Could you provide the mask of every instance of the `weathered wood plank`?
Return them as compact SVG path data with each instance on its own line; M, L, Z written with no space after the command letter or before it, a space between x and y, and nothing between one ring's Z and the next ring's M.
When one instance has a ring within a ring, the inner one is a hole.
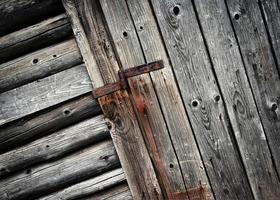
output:
M279 186L280 186L275 167L274 167L264 131L262 126L251 90L246 74L234 33L228 15L224 1L215 0L213 1L194 1L208 48L225 102L234 133L245 167L253 193L256 199L278 199L280 194Z
M98 192L100 192L107 189L109 190L113 187L117 185L121 184L125 182L125 176L123 170L120 168L105 173L93 178L76 184L59 191L50 195L49 195L39 199L42 200L47 200L68 199L80 199L87 196L92 195Z
M211 185L216 199L224 200L225 199L253 199L248 181L236 148L231 140L232 131L228 123L228 117L225 109L223 100L215 79L199 27L191 1L179 0L168 1L160 0L161 1L153 0L152 4L171 62L178 81L178 84L193 128ZM143 29L139 33L140 38L146 38L145 42L152 34L148 32L145 21L139 22L135 21L136 28L142 25ZM137 2L132 0L138 8L138 16L142 7ZM185 150L182 145L178 151L182 151L181 155ZM148 5L146 2L143 9L147 10ZM145 15L151 16L150 12ZM183 138L178 136L177 140ZM143 17L138 17L138 19L143 19ZM150 47L145 50L150 51ZM151 41L155 41L154 37ZM155 50L150 52L156 52Z
M127 2L130 7L131 14L134 21L131 18L125 1L101 1L102 6L110 31L124 69L145 63L144 55L148 63L163 58L165 67L162 71L151 73L151 80L148 74L137 78L131 78L129 81L133 98L136 104L140 119L146 132L145 136L152 157L159 176L169 198L183 198L188 198L186 192L185 184L187 189L196 188L203 185L208 194L207 198L211 198L211 190L195 142L180 96L176 83L163 46L161 43L160 36L156 28L156 23L152 17L152 13L147 3L132 1ZM144 53L143 55L133 24L135 23ZM179 151L174 152L170 135L174 142L174 147ZM180 167L185 175L185 183L181 173ZM194 160L197 162L189 162L186 160ZM194 199L192 195L188 195L190 199Z
M83 200L92 200L96 199L101 200L117 200L115 199L124 200L132 200L133 198L130 192L127 184L122 184L118 186L117 186L105 191L99 193L92 196L86 197L88 198L83 198Z
M18 58L9 62L0 65L0 92L4 92L30 82L56 73L72 67L82 63L82 58L78 48L75 40L73 39L42 49Z
M2 63L8 60L8 59L12 59L23 55L30 52L44 47L59 41L68 36L72 33L71 27L66 15L62 14L57 16L53 17L31 26L25 28L15 32L11 33L0 38L0 62Z
M58 189L65 186L79 182L116 167L119 166L119 161L112 143L111 141L105 141L84 149L64 158L44 164L39 165L27 170L1 180L0 181L1 188L0 189L0 199L6 200L7 199L34 199L47 193Z
M279 0L258 0L259 4L263 12L264 19L266 23L266 27L269 35L270 41L272 45L276 61L277 61L278 72L280 73L280 4Z
M3 35L31 24L48 16L52 16L59 13L63 13L63 8L60 1L56 0L1 0L0 5L0 35Z
M38 111L62 102L85 93L92 90L91 81L90 81L84 65L81 65L74 67L58 73L36 81L30 83L6 92L0 94L0 125L20 118Z
M104 139L109 136L109 132L105 123L103 116L99 116L81 122L56 132L42 138L34 141L26 145L8 152L0 155L0 177L9 173L23 169L39 163L44 162L56 158L61 157L69 153L82 148L90 144L98 142Z
M279 76L273 55L271 49L265 27L257 1L239 0L232 0L227 2L228 7L238 40L241 51L245 64L245 65L258 108L263 125L277 169L279 176L280 172L280 137L279 133L280 127L280 111L278 108L280 105L280 81Z
M111 123L112 127L110 132L128 182L132 195L136 199L162 199L162 193L151 161L138 123L127 92L125 91L120 91L99 99L99 102L105 115ZM97 63L95 59L103 55L104 60L116 59L113 56L108 59L108 52L111 52L111 48L106 47L111 45L108 42L106 46L101 47L104 43L98 42L94 39L99 39L106 37L105 41L109 41L106 34L101 31L104 29L97 29L103 22L101 18L101 10L96 1L83 1L83 3L77 1L75 6L75 1L64 0L63 3L70 18L75 35L82 53L84 60L93 60L94 62L86 62L89 73L95 82L94 86L101 85L105 82L110 82L117 79L115 72L117 71L119 67L117 61L102 62L105 65L100 65L101 61ZM83 25L77 16L81 16L83 22L88 22L91 27L87 29L87 34L84 32ZM94 40L99 47L100 48L91 48L93 43ZM98 71L104 73L101 78L101 74L95 74L91 71ZM102 51L105 47L109 51ZM90 10L92 12L83 12L86 10ZM96 76L98 77L97 81L93 78ZM95 34L98 37L90 37ZM88 31L93 31L90 35ZM98 52L100 55L94 55ZM88 6L88 9L83 6ZM105 27L103 24L101 27Z
M31 139L37 138L60 129L83 120L90 117L96 116L102 112L100 107L98 103L93 98L91 93L87 93L87 94L71 100L67 102L64 102L43 112L20 119L15 122L9 123L6 125L0 126L0 152L7 151L20 145L27 142Z

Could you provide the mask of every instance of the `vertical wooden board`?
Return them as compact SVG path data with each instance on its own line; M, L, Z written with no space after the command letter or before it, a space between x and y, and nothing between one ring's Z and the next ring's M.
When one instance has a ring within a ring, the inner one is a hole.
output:
M171 62L178 81L183 100L189 115L191 122L207 172L216 199L224 200L225 199L253 199L249 184L235 145L231 139L232 131L228 123L228 117L225 110L224 103L217 85L206 50L203 40L191 1L179 0L168 1L162 0L152 0L152 4ZM146 27L148 23L141 22L144 24L143 33L139 33L140 38L148 38L145 41L152 36L148 31ZM141 7L136 1L131 1L137 5L139 11ZM140 26L141 23L136 22L136 26ZM152 16L148 12L145 16ZM153 41L160 40L153 37ZM160 50L153 50L154 54ZM138 16L138 21L143 18ZM153 45L159 49L158 45Z
M154 90L153 85L157 85L156 88L161 92L165 94L160 97L163 98L168 98L173 101L168 102L165 106L175 107L173 103L180 103L179 94L172 91L176 91L176 87L166 87L166 85L173 84L168 82L164 84L163 73L170 73L170 70L160 73L162 85L155 81L153 82L148 74L129 79L130 88L140 122L144 131L146 142L147 143L159 177L164 188L168 198L187 198L186 191L179 163L170 138L169 133L171 127L167 127L160 105L157 98L158 94ZM145 63L145 61L137 35L125 1L101 1L101 5L103 9L107 22L121 62L125 69ZM194 167L189 168L191 171L200 176L202 184L208 183L202 167L201 171L201 162L197 162L196 168ZM168 111L174 113L183 111L181 118L184 118L184 106L177 110L173 109ZM200 160L199 155L197 150L197 157L193 156L190 160ZM198 180L197 183L192 185L189 184L188 187L198 187L200 184ZM159 57L154 57L147 60L150 62L159 59ZM184 127L191 132L188 123ZM172 120L176 121L174 114ZM176 128L181 127L178 123ZM176 119L180 122L180 117ZM176 134L179 132L177 128ZM198 169L198 174L195 169ZM172 130L174 134L176 132Z
M208 48L223 95L229 116L240 151L252 189L254 195L256 199L278 199L280 194L279 185L279 180L274 166L271 157L266 138L258 113L254 100L250 86L248 81L234 33L230 23L230 20L226 11L226 7L223 1L216 0L214 1L194 1L195 5Z
M112 127L110 132L128 182L132 195L136 199L163 199L162 193L150 158L132 106L127 92L123 91L119 91L109 95L99 98L99 102L105 115ZM105 43L99 41L103 37L109 47L107 35L105 34L101 36L104 25L100 13L92 15L94 9L96 9L99 13L101 10L96 1L92 2L92 5L88 0L81 3L77 2L74 5L74 0L65 0L64 5L71 19L72 27L76 33L76 37L84 59L94 61L94 63L88 62L86 64L90 74L93 67L95 71L99 70L100 74L92 73L93 80L95 76L102 77L97 84L103 84L100 82L111 82L117 79L115 72L118 66L114 56L108 56L108 51L104 51L104 46L100 47ZM85 29L83 27L86 23L90 26ZM82 17L82 22L78 19L78 14ZM83 12L88 9L92 11L86 12ZM113 61L106 62L112 58ZM110 49L110 54L114 53ZM96 62L95 58L96 58L100 61ZM96 28L101 26L101 29ZM97 48L94 44L98 45ZM103 60L105 62L99 62Z
M265 23L266 21L266 27L270 37L271 42L275 55L278 65L278 71L280 74L280 1L278 0L259 0L259 4L263 12Z
M280 102L280 80L276 65L270 47L269 41L266 32L265 26L263 22L260 9L256 1L244 0L231 0L227 2L228 7L235 30L248 75L253 91L263 125L277 169L278 175L280 174L280 137L279 133L280 127L280 110L278 109Z

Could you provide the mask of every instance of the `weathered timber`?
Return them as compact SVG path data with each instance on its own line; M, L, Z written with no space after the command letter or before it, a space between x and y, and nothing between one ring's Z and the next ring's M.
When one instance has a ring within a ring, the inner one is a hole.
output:
M261 118L275 163L279 176L280 174L280 133L279 135L280 127L280 111L278 108L280 105L280 81L279 76L273 55L270 46L264 23L263 22L260 9L256 1L242 0L229 0L227 3L235 30L248 75Z
M125 176L123 170L120 168L118 168L95 177L76 184L59 191L47 196L40 198L40 200L44 200L71 199L79 199L102 191L107 189L111 190L112 187L116 186L125 182Z
M234 135L238 145L247 174L255 199L278 199L280 194L279 186L280 186L275 167L274 167L271 155L263 128L255 103L253 96L246 74L237 43L230 21L224 1L215 0L213 1L194 1L200 22L214 67L225 102L230 121L234 131Z
M56 132L42 138L34 141L26 145L8 152L0 155L0 177L9 173L20 170L39 163L52 159L64 156L65 155L78 149L80 149L90 144L98 142L104 139L109 136L109 132L105 123L103 116L99 116L81 122Z
M114 200L118 199L123 200L133 200L131 193L127 184L122 184L104 191L88 197L84 198L81 199L84 200L92 200L96 199L101 200Z
M127 92L125 91L120 91L98 99L105 116L111 123L112 127L110 131L111 135L123 168L133 197L135 199L162 199L162 193L151 161L137 120ZM95 85L103 85L103 83L112 82L117 79L115 72L117 72L119 68L118 64L114 56L110 56L113 52L110 46L109 39L103 31L105 26L102 18L101 9L97 1L78 1L75 6L74 1L65 0L63 2L67 12L71 20L73 29L84 59L85 60L90 60L93 56L94 63L85 62L90 75L92 71L97 71L102 72L102 80L93 78L96 76L101 76L99 73L97 74L92 73L93 81L98 80L98 81ZM83 30L83 23L87 22L91 26L86 29L87 33ZM79 15L82 19L81 23L78 18ZM94 43L99 47L93 47ZM97 63L95 58L98 58L99 62ZM104 43L99 41L103 38ZM101 53L97 57L96 53ZM103 66L99 64L103 62ZM90 37L94 35L96 37ZM108 44L105 46L102 44Z
M102 113L101 109L97 102L92 97L91 93L87 93L87 94L70 100L70 101L62 103L37 114L25 117L18 120L14 122L6 124L7 125L0 126L0 152L6 151L16 147L32 139L40 137L52 132L83 120L87 118L95 116Z
M274 53L276 53L274 55L278 65L277 64L278 69L278 73L280 73L280 4L279 0L259 0L260 7L261 7L263 12L265 23L266 21L266 26L269 36L270 41L272 45ZM279 97L278 100L279 102ZM278 111L279 113L279 108Z
M53 17L31 26L25 28L15 32L11 33L0 38L0 62L2 63L8 60L10 60L23 55L30 52L57 42L60 41L70 35L72 31L70 24L65 13L57 16Z
M0 125L20 118L38 111L62 102L85 93L92 90L91 82L88 76L86 69L84 65L80 65L58 73L30 83L6 92L0 94Z
M64 11L60 1L56 0L1 0L0 5L0 35L3 35L31 24L49 16L53 16Z
M75 40L72 39L67 41L36 51L32 53L0 65L0 92L4 92L30 82L56 73L72 67L82 63L82 58L78 48Z
M231 139L232 131L228 123L228 117L225 110L224 103L217 85L206 50L203 40L191 1L186 1L182 0L176 1L153 0L152 5L168 52L170 56L170 60L177 78L179 87L193 128L211 185L216 199L224 200L225 199L253 199L248 181L236 148ZM148 38L152 36L147 32L146 23L142 22L144 24L142 34L139 30L139 36ZM179 155L184 153L184 147L180 147L177 151L183 151ZM180 140L185 135L181 134L176 140ZM198 162L198 160L186 160L186 162ZM186 137L185 145L189 143ZM142 24L136 23L137 28ZM151 50L148 47L146 51ZM155 42L155 39L150 40ZM140 19L144 17L137 17Z
M188 198L186 188L193 188L202 185L208 190L208 198L211 198L211 190L195 142L176 84L174 77L162 44L161 44L160 36L156 28L156 22L151 18L152 14L148 3L132 1L128 2L133 19L130 18L130 14L125 1L101 1L102 6L110 31L121 61L124 68L128 68L145 63L145 56L147 62L151 62L160 59L164 59L164 69L150 73L152 76L146 75L129 79L130 88L139 118L142 123L147 144L161 183L167 194L167 197L171 199L182 198ZM137 33L133 25L134 21L144 52L144 56L143 54L137 37ZM170 133L172 140L175 136L174 145L180 150L175 152L169 134ZM183 174L186 174L185 183L180 168L182 168ZM186 162L186 160L194 160L197 162ZM188 147L184 144L188 142ZM181 151L185 148L185 152ZM188 176L192 173L192 177ZM183 142L182 138L186 139Z
M0 200L13 199L34 199L45 194L65 186L79 182L116 167L120 165L112 141L104 141L104 142L98 143L90 147L86 148L71 155L58 160L36 166L8 177L0 180Z

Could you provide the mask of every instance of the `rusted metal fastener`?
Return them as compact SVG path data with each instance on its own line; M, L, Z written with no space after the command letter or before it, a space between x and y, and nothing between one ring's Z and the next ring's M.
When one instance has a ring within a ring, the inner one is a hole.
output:
M114 92L120 90L127 89L128 86L127 79L128 78L132 77L146 73L164 68L162 59L154 62L138 66L124 70L119 70L118 74L119 76L119 81L115 83L110 83L103 86L95 89L92 91L94 98L98 98Z

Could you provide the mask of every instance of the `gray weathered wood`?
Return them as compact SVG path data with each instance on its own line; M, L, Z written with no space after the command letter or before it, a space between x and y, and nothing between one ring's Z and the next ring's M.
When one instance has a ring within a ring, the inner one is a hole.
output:
M75 67L74 67L58 73L30 83L6 92L0 94L0 125L8 122L25 116L46 108L62 102L85 93L92 90L91 82L88 76L86 69L84 65L80 65Z
M82 58L78 48L75 40L72 39L67 41L39 50L16 59L0 65L0 92L4 92L30 82L56 73L72 67L82 63Z
M264 20L266 21L267 29L268 32L270 37L271 42L275 55L276 60L278 65L277 64L278 69L278 73L280 73L280 4L279 0L259 0L260 4L260 6L262 9L264 16Z
M56 0L0 0L0 35L3 35L20 28L33 23L40 19L41 19L47 16L51 16L63 12L63 8L60 1Z
M107 189L111 191L111 188L124 182L125 182L125 176L123 170L120 168L113 170L100 175L91 179L89 179L71 186L59 191L39 199L42 200L54 200L61 199L59 200L70 199L79 199L102 191Z
M12 176L0 180L0 200L23 199L34 199L47 193L70 184L74 184L116 167L120 165L115 150L111 141L104 141L79 151L73 154L58 160L53 161L48 163L33 167L25 171L22 171Z
M0 127L0 152L7 151L20 145L32 139L40 137L57 130L90 117L96 116L102 112L100 107L96 101L93 98L91 92L74 99L51 108L45 111L38 114L25 117L20 119L16 121Z
M279 185L280 186L275 167L274 167L266 138L258 113L249 83L246 74L233 30L231 26L230 22L224 1L215 0L213 1L195 1L195 5L208 48L225 102L234 133L243 161L255 199L278 199L280 195Z
M11 33L0 38L0 63L7 61L8 59L12 59L18 57L22 55L38 49L49 45L61 40L68 36L72 33L71 27L66 15L63 14L53 17L31 26L25 28L15 32Z
M216 199L224 200L225 199L253 199L248 181L236 148L231 138L232 131L228 123L228 117L225 110L224 103L217 85L206 50L191 1L182 0L176 1L153 0L152 5L155 12L170 59L177 78L179 87L193 128L211 185ZM142 22L144 24L142 32L139 31L140 38L144 37L148 38L152 36L147 32L146 23ZM184 148L180 146L180 150L184 153ZM138 28L142 23L135 23ZM179 141L182 136L177 136ZM139 4L135 3L135 7Z
M80 149L90 144L95 143L104 139L109 136L109 132L105 123L103 116L97 116L99 117L92 118L66 128L34 141L28 144L8 152L0 155L0 177L9 173L23 169L39 163L63 156L78 149Z
M101 3L110 31L124 69L145 63L144 56L147 62L163 59L165 68L163 70L151 73L151 77L147 74L137 78L131 78L129 81L132 94L139 116L141 122L145 131L145 137L159 177L163 187L166 191L168 198L186 198L195 199L189 192L187 197L186 187L190 190L201 186L205 187L205 191L206 199L211 199L211 191L203 165L186 115L174 77L158 32L156 28L156 23L152 17L152 13L147 2L144 5L143 2L131 1L127 2L131 9L130 9L133 19L132 21L125 1L101 1ZM134 28L133 21L137 28L144 53L143 55L137 36L136 30ZM172 140L177 151L175 152L172 144ZM181 173L181 168L184 175L185 181Z
M122 200L132 200L133 198L127 184L123 184L118 186L117 186L107 190L94 195L90 196L86 198L81 198L84 200L92 200L96 199L101 200L117 200L115 199Z
M280 79L270 46L264 23L262 17L260 9L256 1L244 0L231 0L227 2L231 17L235 30L248 75L258 108L263 125L277 169L279 176L280 174L280 133L279 135L280 127L280 108L279 110L280 102L279 98L280 96Z
M112 127L110 132L128 182L132 195L136 199L162 199L162 193L151 161L138 123L132 106L127 91L119 91L101 98L99 98L99 102L105 115L110 123ZM93 85L101 85L105 82L111 82L117 79L115 72L119 69L118 63L114 61L115 57L110 55L111 52L110 43L102 47L104 43L99 40L103 38L104 42L108 41L107 35L103 33L103 28L99 29L98 27L104 27L100 7L97 3L97 1L77 1L75 6L75 1L64 0L63 2L67 12L71 20L73 29L84 59L89 61L93 59L94 63L86 62L89 73L94 81L96 75L99 81ZM103 56L105 60L111 60L108 62L96 62L95 58L101 59L99 58ZM86 29L87 33L86 34L83 28L85 22L91 26ZM96 74L91 71L98 71L104 73L102 77L99 73ZM83 24L79 21L78 16L81 16ZM93 47L92 44L96 44L100 47ZM98 37L92 37L92 35L96 35ZM100 54L97 57L96 53Z

